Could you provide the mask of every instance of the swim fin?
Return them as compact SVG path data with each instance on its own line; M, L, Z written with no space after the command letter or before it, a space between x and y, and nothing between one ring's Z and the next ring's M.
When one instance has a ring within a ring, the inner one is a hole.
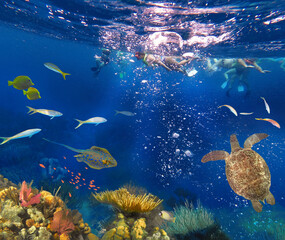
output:
M222 89L225 89L228 83L228 80L226 80L221 86Z
M238 88L238 92L243 92L245 90L243 85L239 85Z

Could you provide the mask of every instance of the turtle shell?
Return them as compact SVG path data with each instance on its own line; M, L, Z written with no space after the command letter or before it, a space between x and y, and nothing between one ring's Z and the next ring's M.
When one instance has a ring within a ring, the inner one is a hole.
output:
M229 184L235 193L249 200L259 200L263 201L269 192L269 190L271 183L271 177L269 169L266 163L262 157L257 153L250 148L244 149L240 149L236 151L230 155L226 162L226 174Z

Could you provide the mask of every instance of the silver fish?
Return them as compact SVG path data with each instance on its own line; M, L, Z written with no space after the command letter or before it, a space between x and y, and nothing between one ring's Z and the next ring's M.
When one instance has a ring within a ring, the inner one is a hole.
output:
M31 137L35 134L39 133L42 130L40 129L30 129L26 130L15 135L10 137L0 137L0 139L3 139L3 141L0 145L1 145L11 140L19 139L20 138Z

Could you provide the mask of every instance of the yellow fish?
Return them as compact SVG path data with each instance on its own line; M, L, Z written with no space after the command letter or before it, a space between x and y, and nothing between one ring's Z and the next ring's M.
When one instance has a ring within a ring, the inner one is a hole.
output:
M28 76L20 76L16 77L13 81L8 81L8 86L12 86L16 89L21 90L27 89L32 86L34 85L31 80Z
M176 218L176 216L175 218L171 212L169 212L162 210L159 214L159 216L163 219L167 221L170 221L174 223Z
M51 143L59 145L64 147L70 150L79 153L81 153L74 156L78 162L83 162L87 164L90 168L97 169L99 170L105 168L115 167L117 166L117 162L116 161L111 155L108 151L107 149L102 148L94 146L93 146L89 149L85 150L77 149L71 147L64 144L59 143L43 138L45 140Z
M30 137L30 138L35 134L39 133L42 130L40 129L30 129L26 130L15 135L10 137L0 137L0 139L3 139L3 141L0 145L1 145L9 141L21 138Z
M66 79L66 75L72 75L68 73L65 73L58 68L55 64L51 63L44 63L44 66L53 71L58 73L62 74L62 75L64 79L65 81Z
M41 97L39 92L36 88L30 87L29 87L27 91L23 90L24 95L26 95L29 100L33 100L40 99Z

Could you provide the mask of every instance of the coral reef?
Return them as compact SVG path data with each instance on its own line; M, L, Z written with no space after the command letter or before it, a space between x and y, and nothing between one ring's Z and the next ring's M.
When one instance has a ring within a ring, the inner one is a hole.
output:
M145 240L143 239L152 240L170 240L170 239L167 235L167 234L163 229L159 229L159 227L155 227L152 231L148 232L146 230L147 226L146 223L146 219L142 218L139 218L136 220L132 218L126 218L122 213L118 213L116 220L114 221L110 224L111 228L105 233L101 240Z
M175 222L169 222L167 225L167 231L170 235L176 237L174 238L178 240L199 239L214 239L221 240L225 239L225 240L229 239L221 230L219 225L215 221L213 215L200 205L199 201L196 208L193 204L189 204L186 200L185 205L174 208L174 214L176 218Z
M123 188L113 191L107 191L99 193L93 194L94 198L98 201L102 203L110 204L117 208L123 212L136 212L143 213L151 211L159 205L162 201L155 196L151 194L147 194L141 195L130 194L127 189Z
M28 186L24 180L20 189L6 185L7 187L0 192L0 239L22 240L26 239L41 240L96 240L100 239L91 233L91 229L88 224L84 222L80 213L75 210L69 210L61 199L47 191L39 191Z

